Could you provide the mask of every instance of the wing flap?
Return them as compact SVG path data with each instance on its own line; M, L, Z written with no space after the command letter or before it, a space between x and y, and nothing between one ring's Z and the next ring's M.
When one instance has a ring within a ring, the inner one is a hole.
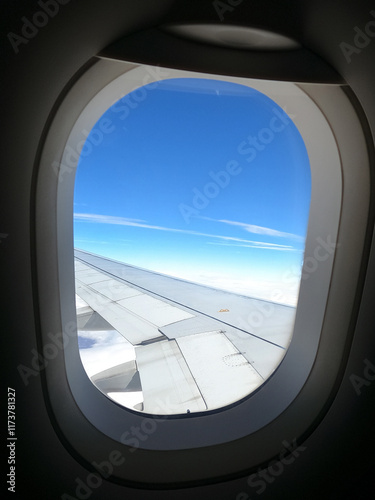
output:
M179 338L176 341L197 384L209 408L218 408L237 401L246 396L264 382L263 378L257 373L248 361L223 333L216 331L212 331Z
M176 341L166 340L144 346L136 346L136 352L137 366L139 370L144 400L144 411L149 413L158 414L175 414L207 410L207 406L201 394Z

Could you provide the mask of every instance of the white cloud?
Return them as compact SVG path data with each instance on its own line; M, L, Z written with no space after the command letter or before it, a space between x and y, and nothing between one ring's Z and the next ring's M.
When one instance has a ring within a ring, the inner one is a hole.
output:
M110 243L108 241L100 240L96 240L80 239L76 239L74 240L75 244L78 243L90 243L101 244L106 245Z
M249 244L224 243L208 242L208 244L212 245L225 246L229 246L233 248L247 248L264 249L271 250L301 252L302 250L293 247L289 245L282 245L278 244L268 243L254 241Z
M79 350L80 356L85 370L90 378L94 375L119 364L135 359L135 353L134 348L124 337L114 330L92 331L88 331L78 330L78 337L94 340L95 344L89 348Z
M144 221L139 219L133 219L122 217L96 214L76 213L74 215L74 219L78 221L84 222L105 224L129 226L156 230L183 234L187 234L212 238L226 241L243 243L250 245L254 248L262 248L256 245L262 244L265 249L270 249L281 250L283 247L286 251L295 250L291 247L285 247L274 245L273 247L266 243L256 242L246 239L228 236L205 233L196 231L173 228L148 224ZM265 230L268 228L260 228L260 226L251 226L246 224L238 223L231 221L217 221L220 222L224 222L235 225L241 225L258 228ZM275 231L281 235L287 235L290 233L283 233ZM300 238L303 242L303 238L293 235L296 238ZM257 234L267 234L266 232Z
M140 219L134 219L115 216L104 215L100 214L78 213L74 213L74 219L79 221L86 222L99 223L108 224L127 225L144 227L144 220Z
M205 217L200 217L204 219L222 223L235 226L242 227L246 231L250 233L263 235L275 237L289 238L297 241L304 242L304 237L291 233L284 232L280 231L274 229L256 225L222 219L216 219Z
M120 334L116 330L112 329L113 330L97 330L93 331L89 330L79 330L78 335L83 338L89 339L94 341L95 343L93 347L99 346L100 347L118 344L124 344L129 345L129 342Z
M174 270L168 268L157 270L164 274L182 279L195 283L249 297L292 306L296 306L297 302L300 283L299 279L295 279L292 283L287 282L283 277L279 275L272 277L269 276L265 277L254 276L250 273L245 273L241 276L212 272L201 270L194 271L194 269Z

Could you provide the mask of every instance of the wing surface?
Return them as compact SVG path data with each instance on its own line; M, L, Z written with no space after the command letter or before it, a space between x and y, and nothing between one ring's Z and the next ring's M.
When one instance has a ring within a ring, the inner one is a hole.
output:
M178 414L216 409L235 402L251 393L267 379L279 364L290 341L294 324L295 308L251 298L193 283L105 258L75 249L75 265L77 320L81 359L90 378L97 387L114 400L131 408L153 414Z

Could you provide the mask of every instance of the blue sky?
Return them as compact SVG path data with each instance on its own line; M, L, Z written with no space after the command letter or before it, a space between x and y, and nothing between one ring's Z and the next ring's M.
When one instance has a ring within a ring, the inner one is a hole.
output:
M283 275L292 269L299 269L302 263L310 200L311 181L308 157L302 138L289 116L268 97L246 86L212 79L183 78L166 80L148 85L122 98L101 117L88 136L77 169L74 202L74 234L76 247L145 268L249 295L269 298L272 290L282 287ZM284 290L280 302L293 303L294 290Z

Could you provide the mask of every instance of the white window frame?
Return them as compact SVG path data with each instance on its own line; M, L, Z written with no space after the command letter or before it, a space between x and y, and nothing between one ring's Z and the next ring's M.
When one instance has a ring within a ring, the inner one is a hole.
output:
M45 373L48 396L58 427L67 440L86 461L109 457L110 450L119 449L128 457L127 466L115 471L116 477L127 481L144 481L144 470L152 458L149 480L158 483L169 482L168 465L171 455L161 451L179 450L183 466L178 481L193 481L219 474L224 475L248 469L276 455L284 440L293 440L313 426L334 391L344 352L350 339L349 328L356 290L365 238L370 196L369 160L361 123L342 86L321 84L293 84L138 66L134 64L98 59L66 92L52 119L44 143L39 166L36 195L36 249L42 347L51 343L51 335L64 331L64 347L46 364ZM243 401L220 410L159 421L116 404L94 387L85 372L80 359L75 324L73 230L73 198L75 170L71 157L82 145L82 130L89 130L109 107L121 97L138 87L156 81L161 73L163 78L214 78L247 85L267 95L288 113L302 135L310 160L312 183L310 214L304 257L314 268L301 283L294 333L285 357L273 375L257 390ZM222 456L220 472L206 459L205 447L215 446L218 459ZM134 450L131 428L152 429ZM184 450L195 449L194 459ZM92 435L97 441L93 447Z

